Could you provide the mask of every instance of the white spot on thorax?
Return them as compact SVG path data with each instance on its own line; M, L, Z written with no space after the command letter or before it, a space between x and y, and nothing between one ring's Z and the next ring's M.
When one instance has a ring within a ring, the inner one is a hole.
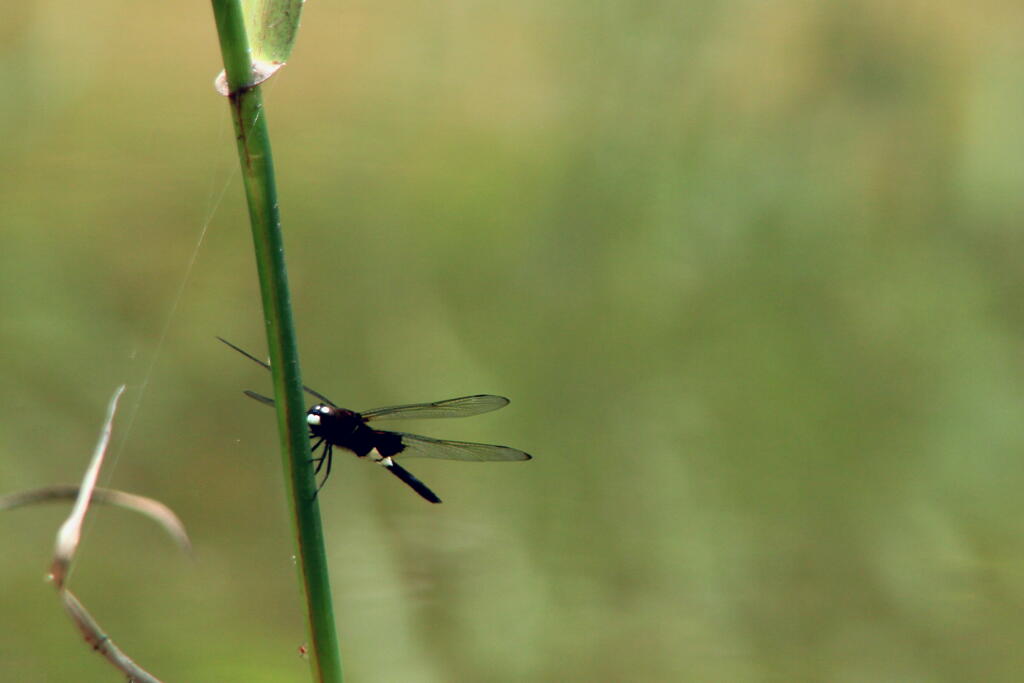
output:
M307 415L307 424L314 426L319 426L321 422L321 419L319 415L311 413Z

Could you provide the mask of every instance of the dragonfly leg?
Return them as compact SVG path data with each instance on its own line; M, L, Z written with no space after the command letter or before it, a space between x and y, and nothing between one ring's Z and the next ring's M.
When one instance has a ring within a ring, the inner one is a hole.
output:
M311 458L310 462L315 464L314 474L318 474L323 465L326 454L326 448L325 452L318 457L315 456ZM321 437L311 448L311 453L315 453L320 446L324 444L325 440Z
M325 473L321 482L317 488L316 493L318 494L320 490L325 484L330 475L333 461L333 446L328 441L325 446L323 455L321 457L321 461L325 460L326 464ZM319 472L320 468L319 464L315 472Z

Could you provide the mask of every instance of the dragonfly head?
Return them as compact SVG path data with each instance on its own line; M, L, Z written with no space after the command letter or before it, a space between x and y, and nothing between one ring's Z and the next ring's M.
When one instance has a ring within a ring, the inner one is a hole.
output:
M307 410L307 422L310 427L318 427L322 425L325 420L330 420L334 415L336 409L326 404L318 404Z

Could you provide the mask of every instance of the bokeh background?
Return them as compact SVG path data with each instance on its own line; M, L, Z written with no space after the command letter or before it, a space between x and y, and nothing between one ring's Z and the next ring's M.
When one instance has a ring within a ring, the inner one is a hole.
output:
M432 507L373 466L342 457L322 498L346 673L350 681L899 681L1019 681L1024 670L1024 235L1024 10L1016 2L567 0L560 2L309 2L292 63L268 84L267 111L274 143L305 380L352 409L491 391L513 397L507 410L471 420L402 425L432 435L511 444L536 454L528 464L409 463L446 501ZM260 305L227 108L211 87L220 60L207 3L8 2L0 28L0 404L0 487L4 493L79 478L115 385L129 383L106 484L163 500L185 519L196 549L184 558L150 522L117 509L96 512L71 584L118 643L165 681L307 681L304 634L272 414L239 392L270 387L266 373L213 340L217 334L264 354ZM81 643L43 578L63 505L0 514L0 681L112 681L119 676Z

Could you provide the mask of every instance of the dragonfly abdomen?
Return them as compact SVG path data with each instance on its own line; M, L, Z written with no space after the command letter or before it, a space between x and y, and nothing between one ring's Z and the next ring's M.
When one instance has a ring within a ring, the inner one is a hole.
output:
M393 432L378 430L372 430L374 434L375 444L376 449L383 457L387 457L399 454L406 448L402 443L401 435Z

